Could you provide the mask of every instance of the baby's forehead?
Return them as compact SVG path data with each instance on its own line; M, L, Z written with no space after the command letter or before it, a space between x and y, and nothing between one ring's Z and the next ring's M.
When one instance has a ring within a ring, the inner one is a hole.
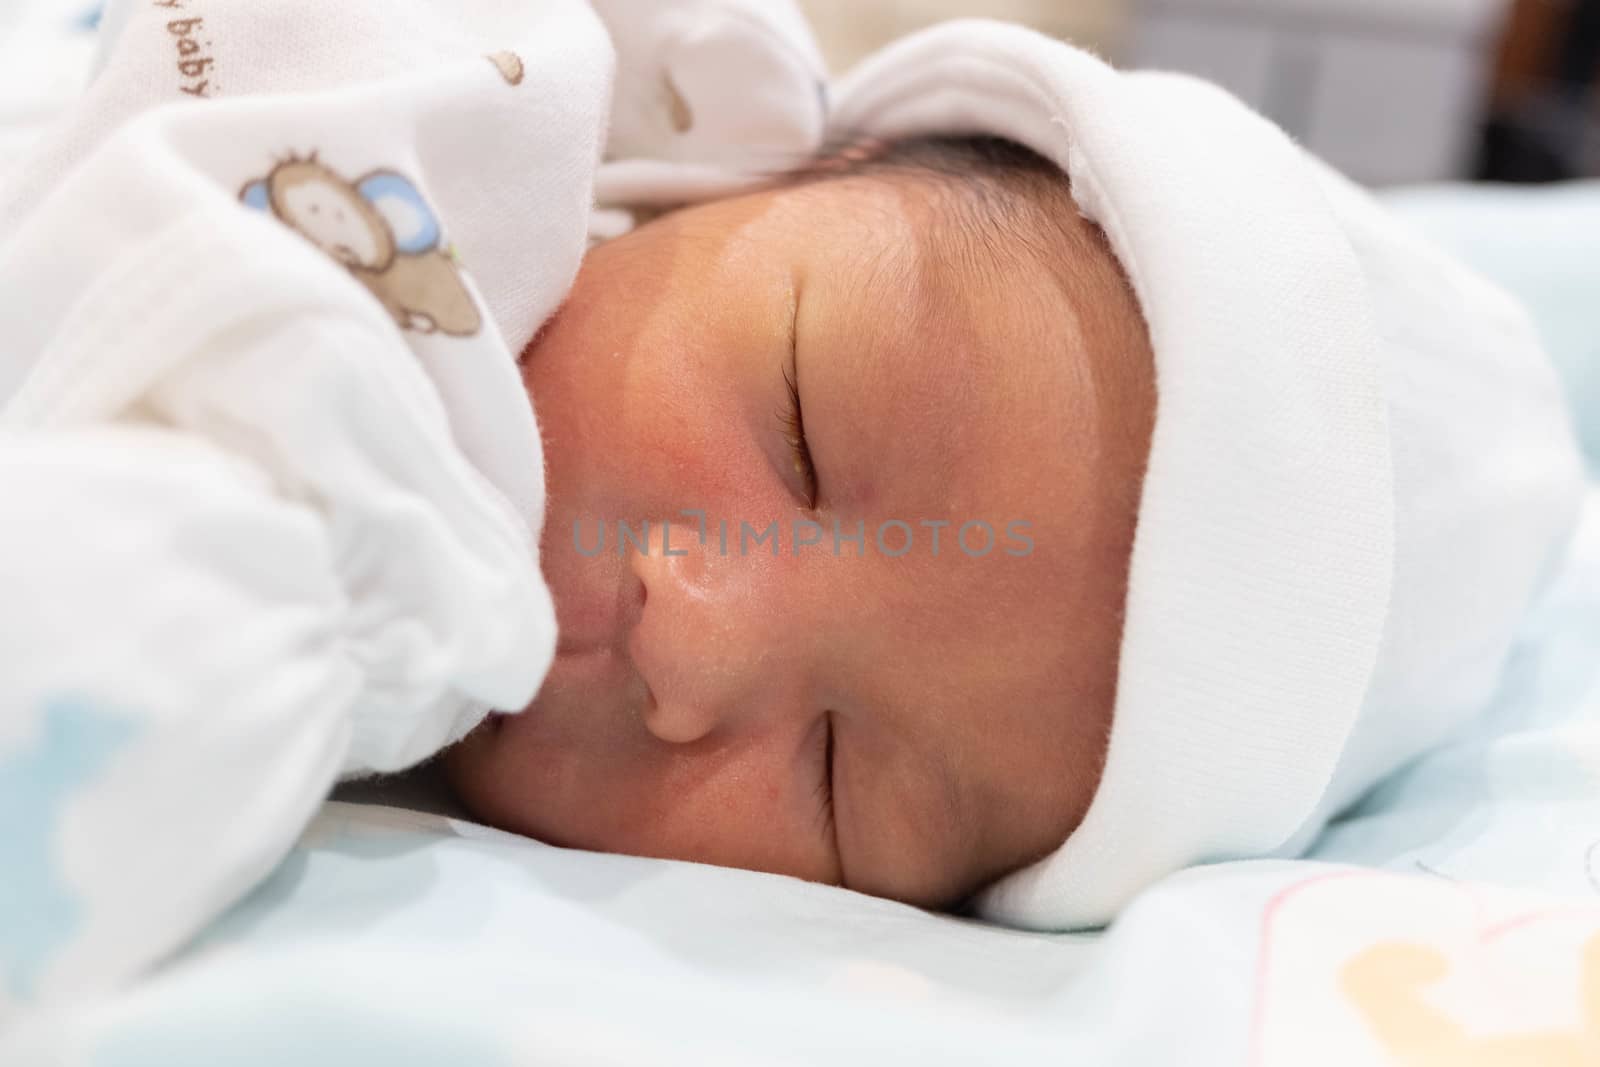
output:
M849 426L856 456L848 461L852 482L871 483L878 498L920 508L932 502L970 508L1029 505L1035 485L1062 479L1065 467L1083 468L1097 451L1095 346L1107 340L1085 329L1078 295L1031 255L1006 249L1004 235L981 239L950 233L947 221L924 203L904 204L891 198L861 225L845 220L814 235L817 268L809 272L800 304L800 375L808 412L818 427ZM884 200L883 187L859 195Z
M816 205L815 211L855 213L857 225L816 233L815 240L846 244L839 259L857 272L861 303L883 304L870 310L876 322L926 336L907 338L911 343L964 344L966 351L1002 347L1010 350L987 358L1055 360L1065 347L1091 360L1125 361L1127 351L1148 348L1147 328L1123 270L1102 233L1079 212L1064 174L1027 172L1004 178L898 166L845 176L824 184L830 204Z
M1077 209L1063 175L1029 170L1013 183L917 168L897 167L830 180L826 203L814 201L798 217L864 215L816 230L830 300L807 321L808 333L851 373L814 376L832 392L816 414L833 414L854 427L873 462L864 480L878 479L900 507L942 504L956 509L998 509L1058 541L1098 524L1103 511L1123 512L1136 504L1154 408L1154 372L1147 329L1131 288L1104 237Z
M1066 176L1054 168L1001 173L897 165L846 174L823 182L817 191L832 202L818 211L845 210L860 216L862 253L872 271L903 282L908 298L919 298L924 327L935 334L957 328L963 315L982 336L1002 334L1006 324L1025 325L1041 340L1080 321L1092 323L1091 356L1115 359L1120 352L1147 347L1146 325L1123 268L1100 229L1080 211Z

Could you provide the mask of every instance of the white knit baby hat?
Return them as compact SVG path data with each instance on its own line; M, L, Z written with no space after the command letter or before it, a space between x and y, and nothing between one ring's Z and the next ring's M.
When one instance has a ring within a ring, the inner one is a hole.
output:
M1555 380L1522 314L1498 293L1403 232L1378 207L1226 92L1184 75L1118 72L1087 53L1012 25L965 20L906 38L867 61L837 86L831 120L835 133L888 139L934 133L996 134L1037 150L1067 172L1080 210L1104 229L1140 300L1156 356L1158 411L1132 559L1112 731L1101 783L1083 822L1057 852L980 893L979 914L1017 926L1054 929L1100 926L1160 877L1196 863L1298 850L1337 809L1487 702L1517 619L1552 556L1566 540L1581 491L1581 469Z
M787 0L687 0L661 30L679 44L646 48L664 69L619 90L617 129L656 132L619 142L598 183L602 202L673 202L722 194L771 172L775 151L801 157L829 140L988 133L1026 145L1064 169L1081 210L1105 231L1139 298L1156 355L1158 410L1132 559L1112 731L1101 783L1083 822L1057 852L985 890L975 903L983 917L1028 928L1069 929L1105 925L1141 890L1193 863L1294 852L1370 785L1485 706L1521 613L1569 534L1582 490L1581 465L1556 381L1523 314L1500 293L1405 233L1369 199L1223 90L1181 75L1118 72L1086 52L1015 26L979 20L946 23L891 45L834 86L824 128L816 53ZM682 76L709 41L739 40L744 87ZM647 122L653 84L675 80L700 134ZM691 138L721 136L717 152Z
M863 65L840 89L836 124L888 138L938 131L980 131L1005 136L1047 156L1068 172L1080 209L1104 229L1142 304L1157 361L1158 411L1132 561L1113 726L1102 782L1083 822L1057 853L982 893L980 912L1015 924L1076 927L1105 923L1139 888L1200 859L1270 853L1295 834L1324 792L1374 670L1388 601L1394 552L1392 467L1380 377L1380 346L1359 264L1326 205L1315 173L1284 135L1218 89L1168 74L1120 74L1093 57L1015 27L958 22L908 40Z

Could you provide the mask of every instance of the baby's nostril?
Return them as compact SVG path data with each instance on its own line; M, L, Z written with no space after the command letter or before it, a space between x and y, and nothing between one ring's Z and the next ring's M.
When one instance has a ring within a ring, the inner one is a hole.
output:
M622 581L618 589L619 607L625 626L630 628L637 625L643 617L643 612L649 597L647 575L641 567L629 567L624 571ZM646 555L644 559L652 558Z

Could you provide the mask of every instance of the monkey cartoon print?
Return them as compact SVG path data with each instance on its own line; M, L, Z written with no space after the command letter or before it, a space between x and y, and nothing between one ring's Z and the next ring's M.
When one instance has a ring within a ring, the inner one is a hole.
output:
M402 329L464 337L478 333L482 325L481 313L449 249L442 246L440 224L426 200L409 180L393 171L377 170L351 182L312 155L306 158L290 158L275 165L266 177L246 184L239 197L247 205L268 212L322 249L372 292Z

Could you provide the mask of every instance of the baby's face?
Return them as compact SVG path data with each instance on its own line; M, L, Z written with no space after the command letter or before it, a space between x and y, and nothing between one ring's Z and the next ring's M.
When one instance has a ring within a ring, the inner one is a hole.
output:
M541 558L557 604L560 648L545 687L525 714L494 718L451 752L450 773L466 804L486 821L554 844L786 873L937 908L1055 848L1079 822L1096 786L1113 701L1128 553L1153 404L1148 349L1135 306L1099 239L1075 216L1036 236L1045 258L963 240L938 219L942 196L923 178L854 177L765 192L677 212L590 253L567 306L527 353L525 374L547 447L550 500ZM617 550L619 521L637 537L649 521L648 549Z

